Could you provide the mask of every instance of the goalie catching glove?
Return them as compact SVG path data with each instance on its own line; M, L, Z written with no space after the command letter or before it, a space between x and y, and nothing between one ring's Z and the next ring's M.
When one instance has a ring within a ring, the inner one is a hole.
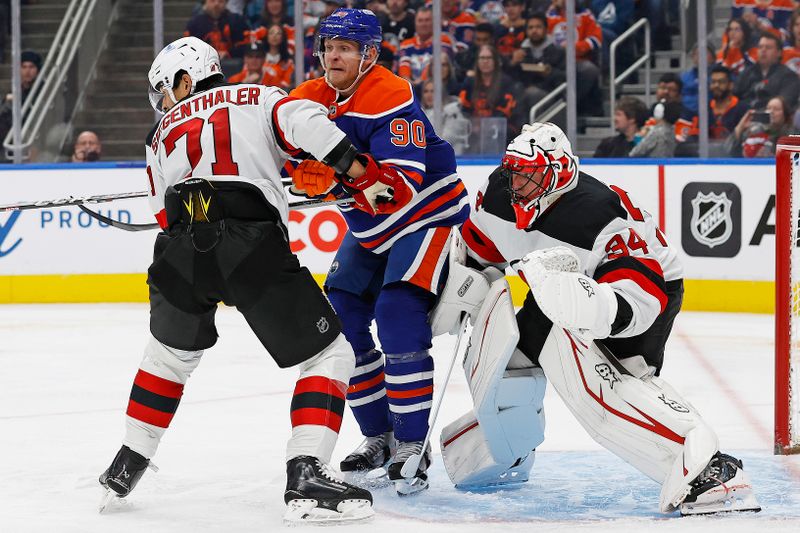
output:
M577 256L568 248L560 246L528 253L521 261L517 267L524 276L541 311L556 325L594 339L603 339L609 337L618 309L617 295L608 283L600 283L580 272L580 262Z

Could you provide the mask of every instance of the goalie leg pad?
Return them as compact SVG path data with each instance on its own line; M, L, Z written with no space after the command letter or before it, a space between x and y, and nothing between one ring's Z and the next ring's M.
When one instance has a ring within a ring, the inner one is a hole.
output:
M659 387L660 380L639 379L631 375L614 359L608 357L594 344L587 346L566 330L554 326L539 356L539 362L547 378L582 425L595 440L646 475L662 485L660 504L662 512L671 512L688 494L689 484L705 467L718 449L717 437L696 411L669 387Z
M486 434L472 410L443 428L440 441L444 465L449 477L458 489L472 489L516 483L522 483L528 480L535 458L535 449L543 440L544 419L542 411L540 416L536 415L535 410L527 406L521 406L509 410L511 416L503 416L504 425L510 430L509 424L527 425L529 434L539 433L526 443L518 438L516 443L528 451L512 461L497 461L492 453L490 442L505 444L506 434Z

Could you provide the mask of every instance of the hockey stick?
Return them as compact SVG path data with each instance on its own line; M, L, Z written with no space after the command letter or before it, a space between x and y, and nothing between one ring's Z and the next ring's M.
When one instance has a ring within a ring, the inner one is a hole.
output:
M50 208L55 207L71 206L109 202L114 200L147 197L150 193L147 191L140 191L136 192L108 194L73 197L74 196L50 200L22 202L0 206L0 212Z
M469 314L463 313L461 318L457 340L449 365L444 382L442 383L437 400L432 410L429 422L429 428L423 442L421 453L412 455L406 460L401 469L401 474L404 478L409 479L415 477L420 463L422 459L433 432L434 425L438 415L451 374L460 351L461 340L466 329Z
M134 224L114 220L88 208L83 204L93 204L109 202L114 200L138 198L150 196L148 191L139 191L137 192L97 195L78 197L71 196L59 199L38 201L27 201L0 206L0 212L29 210L34 209L44 209L56 207L77 206L86 213L99 221L119 229L132 232L158 229L159 225L155 223ZM353 203L351 198L346 198L329 201L324 201L320 199L309 198L307 199L288 203L290 209L305 209L330 205L347 206Z

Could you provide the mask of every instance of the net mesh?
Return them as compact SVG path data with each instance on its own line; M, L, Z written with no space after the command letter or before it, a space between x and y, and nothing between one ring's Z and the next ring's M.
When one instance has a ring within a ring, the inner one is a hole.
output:
M791 193L791 238L793 242L784 244L790 247L790 290L791 314L789 326L789 360L789 416L790 446L800 446L800 395L791 391L800 391L800 374L797 370L800 364L800 247L800 230L798 218L800 211L800 185L797 181L800 177L800 151L800 147L795 147L789 154L791 165L790 187Z

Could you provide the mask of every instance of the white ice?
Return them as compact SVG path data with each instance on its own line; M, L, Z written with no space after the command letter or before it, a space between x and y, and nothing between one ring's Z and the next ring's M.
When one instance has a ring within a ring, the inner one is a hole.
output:
M160 472L148 471L124 507L103 516L96 513L100 494L97 478L120 447L126 402L148 332L148 311L146 305L0 305L0 532L156 533L161 532L259 532L283 530L284 446L290 432L288 409L296 372L278 369L235 311L221 308L218 314L219 343L206 354L188 385L178 412L154 460ZM375 491L376 516L370 523L350 526L346 530L415 533L513 531L709 531L800 531L800 457L772 456L773 370L773 316L685 313L679 316L668 349L663 375L703 413L719 434L723 449L742 458L764 508L761 513L689 518L657 513L658 486L590 440L550 388L545 403L548 422L545 442L539 449L531 482L516 489L483 493L463 493L450 486L436 449L430 491L400 500L390 488ZM456 368L437 425L439 429L467 409L468 395L462 372ZM360 441L356 424L348 411L334 458L335 464ZM437 383L441 382L455 337L436 339Z

